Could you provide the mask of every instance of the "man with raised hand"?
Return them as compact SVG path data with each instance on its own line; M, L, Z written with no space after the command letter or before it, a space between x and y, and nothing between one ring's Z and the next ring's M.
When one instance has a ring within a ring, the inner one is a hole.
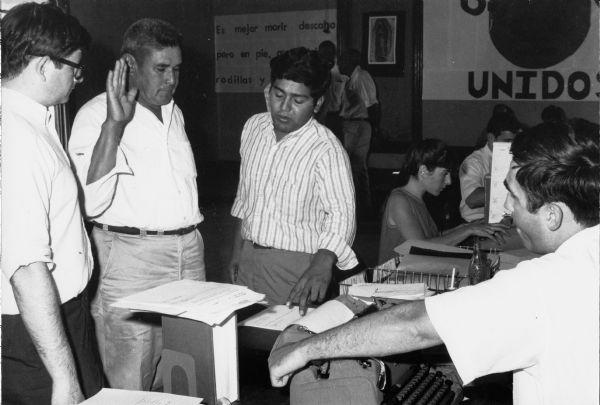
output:
M180 279L205 280L204 243L197 226L203 219L199 210L194 157L186 134L182 112L172 99L179 82L179 73L182 62L180 33L170 24L159 19L141 19L132 24L125 32L121 49L121 57L107 77L106 92L92 99L82 107L75 118L69 148L84 194L86 217L93 222L92 241L96 251L99 270L99 285L92 307L104 369L111 387L141 390L160 389L160 375L156 372L162 349L162 333L159 316L155 314L132 314L127 310L110 306L116 301L129 295Z

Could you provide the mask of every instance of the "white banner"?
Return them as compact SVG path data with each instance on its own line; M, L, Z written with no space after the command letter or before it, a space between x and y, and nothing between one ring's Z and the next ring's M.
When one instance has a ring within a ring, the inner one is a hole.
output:
M424 45L423 100L523 100L598 101L600 97L598 5L592 0L557 0L547 1L533 0L429 0L424 2Z
M283 51L301 46L315 50L321 41L328 40L336 43L337 33L337 17L334 9L289 12L215 16L215 91L232 93L261 92L270 80L269 60Z

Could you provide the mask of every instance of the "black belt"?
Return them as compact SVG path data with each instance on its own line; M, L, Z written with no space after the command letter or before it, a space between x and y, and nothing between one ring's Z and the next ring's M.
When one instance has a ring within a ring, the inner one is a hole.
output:
M262 245L252 242L253 247L256 249L271 249L271 247L262 246Z
M131 235L179 235L179 236L187 234L193 231L197 228L198 224L191 225L187 227L171 230L160 231L152 230L148 230L125 226L115 226L92 222L93 226L107 231Z
M368 118L344 118L345 121L368 121Z

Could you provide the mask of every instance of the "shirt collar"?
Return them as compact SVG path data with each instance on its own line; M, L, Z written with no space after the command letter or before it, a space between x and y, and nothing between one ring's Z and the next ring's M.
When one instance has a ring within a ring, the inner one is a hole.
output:
M298 129L285 135L279 143L285 142L284 141L300 137L300 136L306 132L309 127L313 125L314 121L314 115L301 127ZM269 126L271 130L272 136L273 141L276 142L276 135L274 129L272 118L269 112Z
M3 109L12 111L17 114L24 116L28 121L36 123L43 127L50 123L52 120L52 110L23 94L15 90L2 87L2 105Z
M161 106L161 114L163 118L163 122L165 122L165 117L170 117L173 111L175 103L173 97L170 102L167 104ZM143 105L138 101L137 104L146 110L150 113L154 115L150 109Z

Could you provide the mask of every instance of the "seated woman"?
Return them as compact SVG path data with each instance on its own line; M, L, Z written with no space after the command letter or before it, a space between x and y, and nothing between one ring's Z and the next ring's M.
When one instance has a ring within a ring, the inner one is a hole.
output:
M392 190L387 201L382 220L381 235L379 251L379 264L397 256L393 249L408 239L424 240L449 245L456 245L471 236L485 237L502 243L510 227L503 224L489 224L481 222L466 223L440 233L423 200L423 196L426 192L436 196L447 186L451 184L450 171L451 164L446 145L442 141L435 139L427 139L417 143L409 149L400 172L400 182L401 186Z

